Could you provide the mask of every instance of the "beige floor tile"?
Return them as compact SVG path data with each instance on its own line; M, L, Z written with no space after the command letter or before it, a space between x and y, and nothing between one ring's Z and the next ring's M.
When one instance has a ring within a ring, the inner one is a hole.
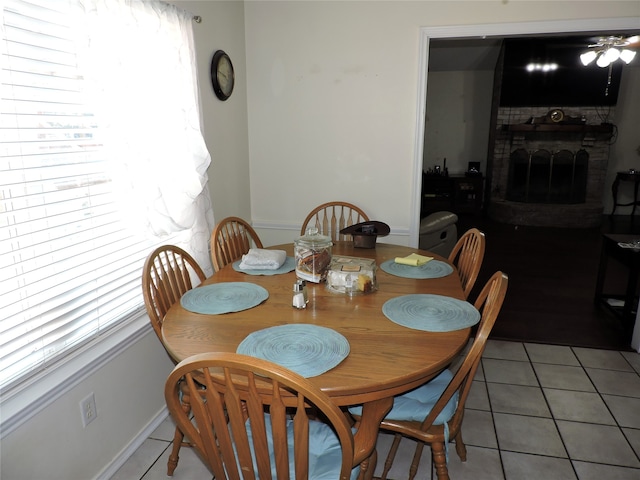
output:
M168 441L173 441L174 436L175 432L175 424L173 421L171 416L169 415L152 433L149 438Z
M538 386L538 382L535 375L531 364L527 362L493 359L482 359L485 378L486 382L502 383L514 385L519 385Z
M505 450L523 453L527 453L566 458L567 454L554 422L552 419L496 413L494 419L500 450Z
M527 386L492 383L487 384L491 406L493 412L507 413L543 417L551 417L550 411L540 388Z
M602 369L626 371L633 371L633 369L620 352L616 351L595 349L578 347L573 347L573 350L580 362L584 367L588 367Z
M620 352L623 356L629 363L636 372L640 374L640 353L636 352Z
M497 440L493 423L493 418L491 412L478 410L466 409L462 429L462 435L465 445L470 446L475 446L491 448L498 448Z
M634 372L624 372L590 368L586 368L587 373L591 379L596 388L599 393L640 398L640 376Z
M533 363L533 367L537 375L541 386L551 388L582 391L592 392L596 391L589 377L581 366L568 366L547 364Z
M504 479L500 458L499 451L494 449L474 447L467 447L467 459L463 463L456 454L452 447L449 458L448 469L451 479L460 480L500 480ZM424 479L425 478L436 478L435 473L433 477L417 476L416 478Z
M168 442L159 440L147 439L134 453L120 469L112 476L110 480L126 480L139 479L143 477L149 468L162 454L170 445ZM164 474L166 479L166 462Z
M597 393L589 392L579 392L567 390L548 389L544 388L544 393L549 405L554 418L558 419L611 425L615 425L615 421L601 397Z
M485 382L478 381L474 381L470 390L469 395L466 402L466 407L471 409L482 410L490 410L490 406L488 394Z
M622 427L628 427L640 429L640 398L625 397L608 395L603 395L603 399L611 411L617 422Z
M506 480L576 480L577 478L573 470L570 460L564 458L550 457L512 452L502 452L502 459Z
M640 457L640 429L622 428L623 433L629 442L631 446L638 456Z
M636 469L623 467L574 461L574 467L578 475L578 480L637 480L640 476L640 470Z
M479 381L485 381L483 365L480 363L476 372L475 377L474 375L474 380Z
M156 463L152 466L142 480L166 480L170 478L174 480L209 480L213 478L212 474L196 454L192 448L182 448L180 451L180 456L178 465L175 470L173 476L168 478L166 469L168 458L170 454L170 449L166 450Z
M522 343L496 340L488 340L483 355L484 358L502 359L503 360L529 361L526 351Z
M575 460L598 463L604 463L629 467L640 468L640 462L622 434L619 428L612 426L589 424L559 420L557 425L571 460Z
M531 361L531 362L555 364L560 365L566 365L579 366L580 364L577 358L570 347L553 345L525 343L525 347Z

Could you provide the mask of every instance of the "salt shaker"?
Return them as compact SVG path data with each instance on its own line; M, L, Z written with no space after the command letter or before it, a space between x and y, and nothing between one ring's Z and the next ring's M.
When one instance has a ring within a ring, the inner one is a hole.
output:
M293 294L292 305L294 308L301 309L306 308L306 304L304 296L303 285L297 281L293 286Z

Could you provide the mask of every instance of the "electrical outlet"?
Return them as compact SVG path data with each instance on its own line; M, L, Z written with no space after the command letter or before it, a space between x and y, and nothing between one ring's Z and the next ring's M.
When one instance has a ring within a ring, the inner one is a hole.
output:
M94 393L92 392L80 402L80 407L83 427L86 427L90 423L97 418L97 411Z

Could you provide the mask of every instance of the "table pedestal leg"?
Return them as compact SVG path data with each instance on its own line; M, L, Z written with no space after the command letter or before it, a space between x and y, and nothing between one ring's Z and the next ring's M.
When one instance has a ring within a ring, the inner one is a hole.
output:
M355 463L360 464L366 461L366 465L367 471L364 478L371 478L375 469L375 456L372 463L369 458L374 451L379 431L380 423L385 416L391 409L393 405L393 397L369 402L364 404L359 424L357 426L357 431L354 436L355 450Z

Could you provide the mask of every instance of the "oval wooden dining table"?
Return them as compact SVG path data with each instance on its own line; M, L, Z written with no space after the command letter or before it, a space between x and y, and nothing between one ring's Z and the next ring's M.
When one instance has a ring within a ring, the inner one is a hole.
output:
M192 355L207 352L234 352L245 337L259 330L284 324L310 324L331 328L348 339L350 349L347 357L333 369L310 379L340 407L363 403L361 423L355 436L356 448L356 464L365 461L374 450L380 422L393 405L393 397L421 385L446 368L465 346L470 334L470 328L437 333L408 328L392 322L383 314L382 307L387 300L407 294L428 293L463 299L463 291L455 266L452 274L440 278L414 279L392 275L378 268L377 273L378 289L372 293L351 296L329 292L325 284L307 283L309 302L306 309L297 309L292 306L293 285L296 280L295 271L276 275L252 275L236 271L231 263L204 281L203 285L221 282L251 282L264 287L269 293L268 299L256 307L239 312L211 315L190 312L177 303L170 308L164 320L162 333L166 347L176 360L182 360ZM355 248L352 242L339 242L333 245L333 254L375 259L378 267L385 261L413 253L432 256L441 261L448 261L435 254L408 247L378 243L374 249ZM293 243L268 248L285 250L288 256L293 256Z

